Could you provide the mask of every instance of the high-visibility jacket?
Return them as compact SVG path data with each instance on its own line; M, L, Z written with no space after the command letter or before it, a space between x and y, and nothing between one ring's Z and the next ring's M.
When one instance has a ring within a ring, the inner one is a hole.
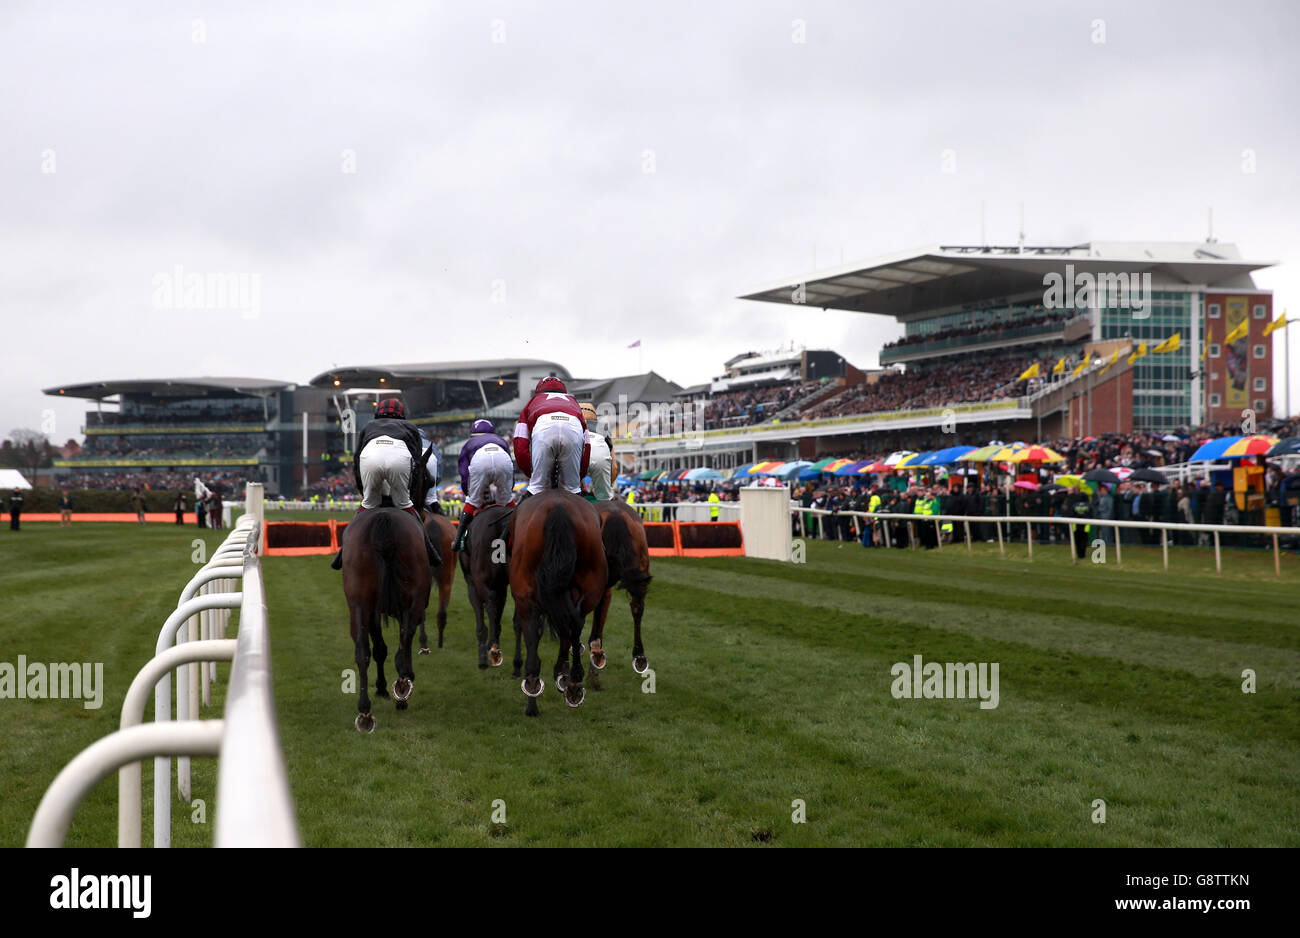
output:
M626 499L626 503L630 506L635 506L635 489L629 489Z
M873 494L869 500L868 511L873 513L878 512L882 501L881 497L877 494Z
M709 494L708 500L710 507L710 516L713 520L719 517L720 505L721 500L715 491Z

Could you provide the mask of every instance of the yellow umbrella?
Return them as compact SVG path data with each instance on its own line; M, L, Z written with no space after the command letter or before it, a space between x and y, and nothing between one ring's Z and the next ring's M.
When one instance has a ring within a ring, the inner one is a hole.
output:
M1065 458L1051 448L1039 445L1034 445L1021 450L1010 456L1008 461L1015 463L1030 462L1062 462Z

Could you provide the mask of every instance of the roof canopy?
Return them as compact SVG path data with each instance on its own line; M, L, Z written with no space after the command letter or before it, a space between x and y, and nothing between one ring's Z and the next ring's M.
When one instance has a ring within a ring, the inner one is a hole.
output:
M555 362L532 359L503 359L360 366L351 366L329 370L311 378L310 385L323 389L334 386L336 380L344 387L364 386L369 387L377 385L381 377L399 383L426 380L465 380L470 381L496 379L527 368L541 368L553 372L566 381L572 378L567 369Z
M943 246L890 255L869 262L820 271L771 284L740 298L745 299L889 315L906 320L937 309L1043 291L1046 272L1064 273L1068 263L1076 273L1151 273L1153 284L1200 284L1230 288L1253 288L1250 272L1274 265L1272 261L1253 262L1241 259L1235 245L1214 243L1158 242L1093 242L1074 246L1000 247Z
M111 396L132 393L141 393L167 397L202 396L218 393L229 393L263 396L294 387L292 382L236 377L192 377L165 379L131 379L58 386L45 389L43 393L54 396L62 396L101 400Z

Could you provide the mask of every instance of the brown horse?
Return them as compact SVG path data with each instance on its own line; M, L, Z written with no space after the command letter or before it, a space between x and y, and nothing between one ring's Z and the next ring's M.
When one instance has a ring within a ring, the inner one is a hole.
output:
M465 548L460 554L459 562L466 582L469 599L475 615L478 646L478 668L502 666L504 659L500 646L501 624L509 581L509 554L507 548L507 539L514 506L492 505L479 510L468 533ZM517 632L516 660L520 659L519 636Z
M422 629L433 577L423 525L410 514L395 507L380 507L363 511L347 524L345 545L342 554L343 587L348 604L351 630L359 676L359 691L355 726L359 732L373 732L376 725L368 692L368 666L373 645L377 668L376 697L389 698L383 669L388 650L383 638L381 617L399 621L399 647L393 658L399 676L391 686L397 710L406 710L413 689L412 644L417 629ZM424 465L431 450L412 469L412 495L415 505L422 504L428 481Z
M640 675L648 671L648 660L642 644L641 626L647 590L651 580L649 551L642 521L636 511L620 500L593 501L601 524L601 535L607 561L608 572L607 585L601 602L595 611L588 640L591 663L596 670L603 670L607 661L603 646L603 632L615 586L620 586L628 593L634 626L634 638L632 650L634 672ZM592 690L602 690L596 675L591 674Z
M438 587L439 600L436 620L437 624L437 646L442 649L448 608L455 575L455 565L449 561L452 556L451 546L455 536L455 528L453 524L435 504L435 510L431 511L425 521L425 529L433 543L437 546L443 563L433 571ZM425 627L422 619L419 634L420 645L419 652L420 656L430 654Z
M570 707L580 706L584 699L581 633L584 618L599 605L606 587L607 567L597 512L585 499L561 489L547 489L524 500L514 512L511 521L509 580L515 604L514 621L517 639L521 633L527 646L527 664L522 689L529 698L525 715L538 716L537 698L544 691L538 650L543 618L561 643L553 676ZM517 650L514 662L516 677L523 663ZM567 676L563 673L565 657L570 653L572 661Z

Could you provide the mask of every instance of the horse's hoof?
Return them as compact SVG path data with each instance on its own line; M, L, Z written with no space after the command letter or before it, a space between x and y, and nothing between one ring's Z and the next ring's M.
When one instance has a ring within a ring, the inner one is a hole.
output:
M649 670L648 665L648 657L644 656L634 656L633 665L634 672L639 675L644 675Z
M500 649L491 649L488 653L489 664L493 667L499 667L503 665L504 661L504 656Z
M568 683L567 678L563 673L555 674L555 687L558 692L564 693Z
M354 724L357 731L365 733L373 733L376 726L376 719L369 713L361 714L359 713L354 720Z
M606 667L607 659L603 651L593 650L590 654L590 660L593 667L598 670L602 670Z
M545 686L544 680L539 677L533 678L525 678L521 683L521 688L526 695L533 698L541 696ZM536 687L535 691L529 691L529 681L536 681Z
M585 700L586 693L585 688L582 684L577 684L566 687L565 696L565 700L569 707L574 708L580 707Z
M403 678L394 681L392 685L392 693L394 697L399 704L406 702L410 697L413 691L413 680Z
M422 646L419 650L419 655L428 655L431 653L430 649L426 646Z
M587 647L586 643L579 643L578 650L579 654L583 654L587 652Z

